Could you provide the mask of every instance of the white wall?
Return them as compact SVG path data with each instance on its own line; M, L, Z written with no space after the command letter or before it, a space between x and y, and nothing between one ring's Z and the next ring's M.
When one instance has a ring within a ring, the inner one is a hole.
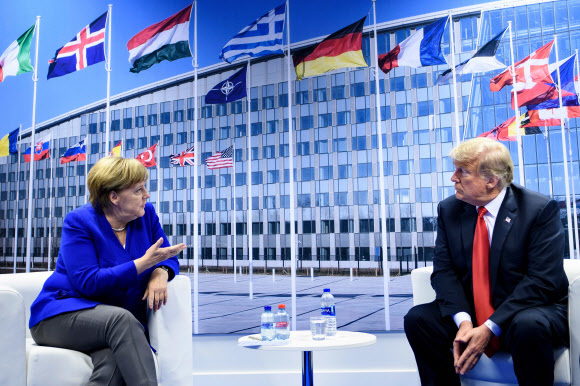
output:
M252 386L261 385L292 386L301 385L302 352L280 352L256 350L237 346L237 340L241 335L229 334L225 335L193 335L193 374L195 386ZM359 348L313 352L314 382L316 386L330 386L371 384L382 385L420 385L419 379L413 354L404 334L399 331L389 333L375 333L378 341L373 345Z

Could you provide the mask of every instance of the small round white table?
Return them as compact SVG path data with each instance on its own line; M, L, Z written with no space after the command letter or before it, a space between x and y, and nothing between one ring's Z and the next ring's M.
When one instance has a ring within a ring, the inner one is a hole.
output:
M244 336L238 339L239 344L247 348L272 351L302 351L303 356L302 367L302 386L313 386L313 371L312 352L317 351L352 348L370 345L376 343L376 336L366 333L346 331L338 331L335 336L328 337L324 340L318 341L312 339L312 335L310 330L306 331L292 331L288 343L284 345L262 345L255 339L260 335L250 335ZM251 342L257 342L252 346Z

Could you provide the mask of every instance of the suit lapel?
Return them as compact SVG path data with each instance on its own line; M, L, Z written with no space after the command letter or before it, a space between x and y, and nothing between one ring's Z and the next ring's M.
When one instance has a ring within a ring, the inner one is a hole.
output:
M465 204L463 207L463 213L460 214L461 224L461 234L464 254L470 276L472 271L472 261L473 243L475 228L477 220L477 212L475 209L475 207L469 204Z
M492 294L497 282L497 274L499 267L501 255L504 243L509 232L517 217L517 207L511 188L508 187L497 217L495 223L490 250L490 266L491 286Z

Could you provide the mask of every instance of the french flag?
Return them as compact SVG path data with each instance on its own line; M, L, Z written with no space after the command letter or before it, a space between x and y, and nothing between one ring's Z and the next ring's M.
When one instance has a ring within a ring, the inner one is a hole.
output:
M72 147L67 150L61 158L60 163L65 164L74 161L82 161L86 160L86 155L85 142L84 144L85 138L76 144Z
M379 55L379 65L382 71L387 73L392 69L396 67L407 66L416 68L442 64L446 64L446 61L441 50L441 42L445 27L449 17L447 16L423 28L418 30L386 54Z
M44 159L50 158L49 149L50 135L46 137L35 143L34 156L34 160L37 161ZM24 162L31 162L31 147L28 147L24 154Z

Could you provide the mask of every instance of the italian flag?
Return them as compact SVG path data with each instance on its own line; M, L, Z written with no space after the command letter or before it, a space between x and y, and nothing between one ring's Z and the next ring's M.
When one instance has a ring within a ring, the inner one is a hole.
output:
M23 73L33 71L33 68L30 62L30 49L35 27L34 25L26 31L26 32L10 45L0 57L0 82L4 81L6 76L14 76Z
M136 73L149 68L154 64L158 63L164 60L175 61L173 60L192 56L189 46L189 25L192 5L189 6L172 16L143 30L133 37L127 44L130 55L129 60L132 66L130 71Z

